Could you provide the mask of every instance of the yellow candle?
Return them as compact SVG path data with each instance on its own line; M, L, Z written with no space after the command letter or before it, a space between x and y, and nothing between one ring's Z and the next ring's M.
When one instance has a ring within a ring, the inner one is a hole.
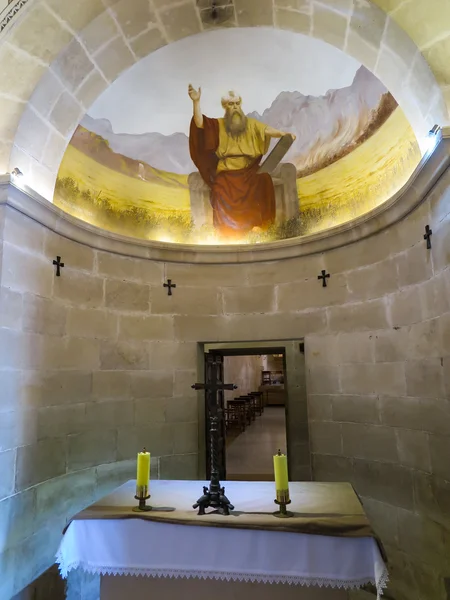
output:
M137 458L137 481L136 485L141 486L148 487L150 478L150 454L144 447L143 451L138 453Z
M282 455L279 449L277 456L275 454L273 458L274 466L275 481L276 491L284 491L288 490L288 486L289 484L288 479L287 456L283 454Z

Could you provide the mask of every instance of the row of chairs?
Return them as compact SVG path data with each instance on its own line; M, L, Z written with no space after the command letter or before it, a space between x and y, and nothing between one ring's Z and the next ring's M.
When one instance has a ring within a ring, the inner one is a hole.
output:
M241 396L228 400L225 410L226 426L227 431L231 429L236 428L241 431L245 431L248 426L250 426L257 416L261 416L264 411L264 403L263 393L258 391L259 392L252 392L244 396Z

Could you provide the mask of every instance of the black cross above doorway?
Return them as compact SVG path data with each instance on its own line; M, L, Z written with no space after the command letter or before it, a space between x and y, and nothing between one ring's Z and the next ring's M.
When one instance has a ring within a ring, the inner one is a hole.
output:
M61 257L57 255L56 260L53 260L53 265L56 266L56 275L58 278L61 274L61 273L60 269L64 267L65 266L63 262L61 262Z
M426 240L426 245L427 249L431 249L431 237L433 233L429 225L426 225L425 229L424 240Z
M327 283L325 279L330 278L330 274L327 274L325 270L322 270L321 273L318 277L319 280L322 280L322 285L323 287L327 287Z
M172 292L172 288L176 288L176 284L173 284L171 279L168 279L166 284L165 282L162 286L168 289L168 296L173 295Z

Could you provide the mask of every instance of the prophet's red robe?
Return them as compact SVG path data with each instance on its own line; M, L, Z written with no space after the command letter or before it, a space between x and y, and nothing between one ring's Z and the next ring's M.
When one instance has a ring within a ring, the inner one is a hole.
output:
M203 116L203 128L198 128L192 118L189 139L191 157L205 182L211 189L210 199L213 210L213 224L215 229L226 236L234 236L251 231L255 227L266 229L275 221L275 194L271 176L267 173L257 174L263 154L267 151L270 139L264 135L264 125L252 119L248 119L246 132L241 143L232 138L225 130L222 119L213 119ZM244 163L245 168L235 168Z

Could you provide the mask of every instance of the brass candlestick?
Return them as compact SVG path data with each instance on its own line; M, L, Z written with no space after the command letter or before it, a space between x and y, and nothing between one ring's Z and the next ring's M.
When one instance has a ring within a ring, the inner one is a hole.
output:
M291 503L289 496L289 490L277 490L276 493L277 498L273 501L279 506L279 510L273 513L274 516L278 518L289 518L294 516L294 514L286 509L286 506Z
M147 505L146 502L150 497L148 493L148 486L140 486L136 485L136 493L135 497L139 502L138 506L131 509L135 512L148 511L152 511L152 506Z

